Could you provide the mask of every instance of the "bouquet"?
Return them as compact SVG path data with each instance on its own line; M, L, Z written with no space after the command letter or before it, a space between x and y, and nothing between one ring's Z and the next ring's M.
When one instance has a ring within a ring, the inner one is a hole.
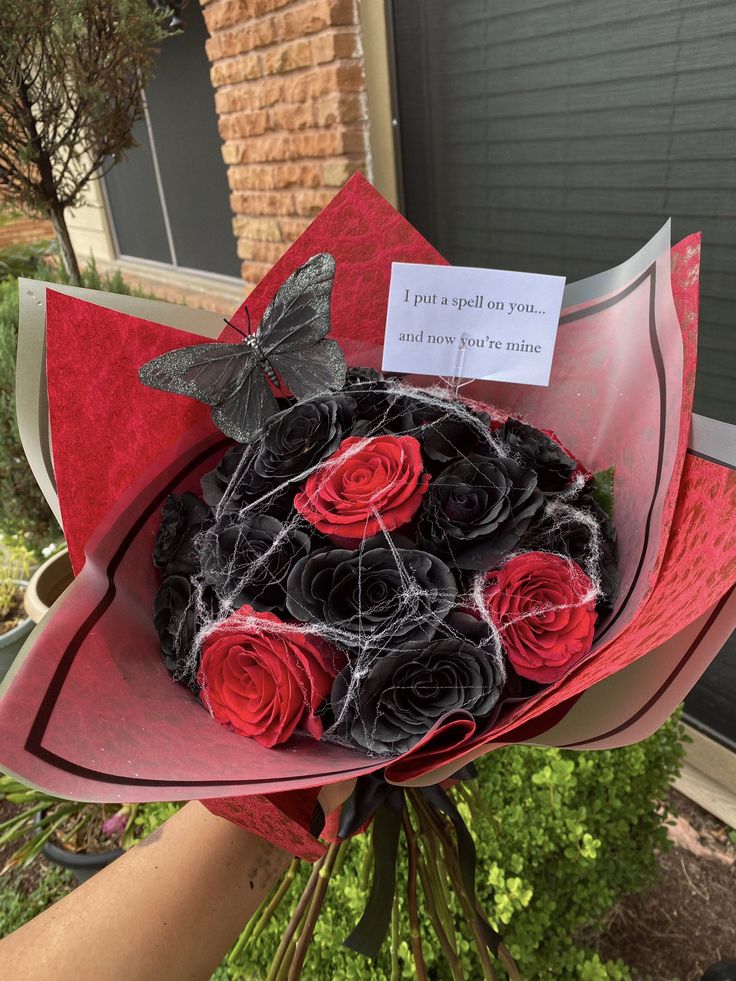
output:
M497 955L513 976L513 960L474 899L474 850L457 802L471 799L472 760L511 742L605 749L642 738L659 725L698 678L733 628L736 545L732 530L736 483L725 426L691 416L695 360L698 238L692 237L670 252L667 227L622 267L567 288L549 387L388 375L379 372L390 263L443 261L361 178L353 178L228 322L220 339L213 319L141 301L93 296L47 289L40 305L26 283L18 395L27 449L42 487L54 487L77 578L31 639L0 700L1 762L9 771L60 796L97 800L204 799L210 807L318 864L276 958L273 977L295 977L343 839L372 825L376 866L365 914L348 943L373 956L388 929L395 886L392 871L403 832L409 856L408 908L418 929L416 889L421 884L435 934L453 966L443 875L454 885L486 977ZM325 826L315 795L322 784L358 778L339 820ZM44 400L48 391L54 464L43 444ZM422 977L421 935L412 930L412 948ZM46 365L39 358L45 325Z

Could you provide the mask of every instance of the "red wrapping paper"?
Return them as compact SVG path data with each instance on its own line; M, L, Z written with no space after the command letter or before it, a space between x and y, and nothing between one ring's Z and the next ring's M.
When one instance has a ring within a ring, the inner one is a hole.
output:
M150 559L162 501L169 491L197 490L201 474L212 468L228 445L210 422L208 409L190 400L142 387L137 378L138 367L158 354L201 338L47 292L47 368L54 460L65 530L78 577L34 636L0 703L0 763L10 771L61 796L94 800L147 800L249 796L260 805L240 808L244 821L258 824L282 792L316 787L386 767L386 760L304 737L270 751L215 724L187 689L172 682L160 659L150 611L157 578ZM457 713L385 769L390 780L407 781L448 774L454 766L508 742L533 741L560 721L583 693L682 631L726 595L736 581L736 473L686 453L695 367L698 239L693 236L670 253L661 241L619 272L570 295L577 300L564 308L549 389L476 382L463 392L526 416L533 423L553 430L591 470L616 464L616 522L621 544L622 593L611 625L591 656L572 673L528 702L508 706L493 731L477 735L473 721ZM379 365L391 261L440 262L444 261L362 178L354 178L278 263L247 301L251 319L256 323L282 280L315 252L330 250L337 260L331 324L351 363ZM305 814L288 814L281 839L294 835L307 854L313 844L301 840ZM243 308L233 322L245 323Z

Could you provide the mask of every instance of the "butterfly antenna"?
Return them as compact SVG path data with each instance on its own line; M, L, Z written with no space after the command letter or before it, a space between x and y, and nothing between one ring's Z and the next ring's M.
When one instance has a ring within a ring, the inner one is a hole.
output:
M233 329L244 338L248 337L241 330L230 321L226 318L223 318L224 322ZM249 334L250 332L250 317L249 319Z

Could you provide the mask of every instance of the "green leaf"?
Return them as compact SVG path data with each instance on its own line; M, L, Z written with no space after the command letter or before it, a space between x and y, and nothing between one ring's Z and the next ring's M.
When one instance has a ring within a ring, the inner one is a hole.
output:
M612 521L613 519L614 507L613 490L615 467L612 466L606 470L599 471L593 475L591 482L591 492L594 499L605 512Z

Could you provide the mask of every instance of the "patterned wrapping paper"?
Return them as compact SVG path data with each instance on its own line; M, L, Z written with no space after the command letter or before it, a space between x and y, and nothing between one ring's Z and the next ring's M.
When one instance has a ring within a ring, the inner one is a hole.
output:
M200 475L213 467L229 443L212 427L207 406L140 386L137 375L140 364L174 347L198 343L202 338L49 290L47 294L47 370L54 465L64 526L77 578L30 639L0 701L0 766L60 796L94 800L149 800L264 795L317 786L386 767L386 760L301 737L271 751L217 726L186 689L173 683L160 660L150 610L156 579L150 559L161 504L168 491L198 490ZM669 644L674 662L691 626L717 613L718 629L681 670L692 685L694 663L701 672L715 652L712 636L726 636L736 620L728 597L736 579L736 473L724 465L686 453L694 382L699 241L693 236L669 253L666 230L628 264L567 291L549 389L475 382L467 391L551 429L592 468L617 466L616 503L624 587L613 620L590 657L571 674L524 704L509 707L498 726L482 736L462 713L444 722L406 754L387 765L388 779L428 783L446 776L467 760L512 741L542 742L575 711L581 718L562 744L591 743L609 730L595 731L595 690L614 674L657 655L657 669L646 676L647 698L634 686L621 692L615 722L634 739L647 734L633 719L649 697L660 707L649 719L672 709L681 696L668 661L656 652ZM337 260L332 313L333 335L343 344L349 363L379 366L391 261L440 262L445 261L363 179L355 177L283 257L246 302L256 323L281 281L314 253L329 249ZM243 307L232 322L245 326Z

